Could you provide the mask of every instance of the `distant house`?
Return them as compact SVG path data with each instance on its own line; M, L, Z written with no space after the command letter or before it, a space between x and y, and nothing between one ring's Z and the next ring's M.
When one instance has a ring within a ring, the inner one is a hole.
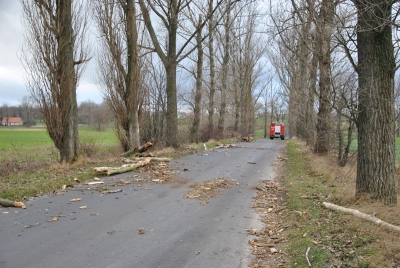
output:
M23 120L19 117L3 117L1 124L3 126L16 126L23 125Z

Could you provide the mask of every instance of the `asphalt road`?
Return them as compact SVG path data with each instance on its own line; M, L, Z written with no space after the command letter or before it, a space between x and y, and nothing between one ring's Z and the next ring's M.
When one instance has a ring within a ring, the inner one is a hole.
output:
M96 267L173 268L194 267L198 268L221 267L231 268L240 267L247 267L252 257L248 240L252 238L245 229L262 227L258 216L251 207L255 193L254 186L258 185L259 180L274 178L274 169L272 165L283 146L283 141L264 139L250 143L238 143L237 148L219 149L185 157L171 162L167 165L174 170L180 179L189 179L188 183L156 184L151 183L144 185L132 184L122 187L122 192L102 195L97 191L89 190L81 191L71 190L54 195L32 199L27 204L27 209L7 208L0 207L0 268L17 268ZM225 178L236 181L231 188L222 189L222 194L211 198L207 204L202 205L200 200L182 198L191 190L190 185L218 178ZM132 180L137 173L128 173L103 179L108 180ZM77 202L69 202L73 198L82 198ZM144 228L144 234L139 234L138 228ZM58 221L52 221L56 216ZM86 209L79 208L86 205Z

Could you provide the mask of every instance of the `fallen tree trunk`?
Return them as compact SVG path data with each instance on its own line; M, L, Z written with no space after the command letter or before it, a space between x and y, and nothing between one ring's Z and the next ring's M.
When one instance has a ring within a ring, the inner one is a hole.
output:
M383 221L375 217L368 214L363 213L358 210L354 209L352 209L336 205L331 203L325 202L323 202L323 205L327 208L337 211L345 212L345 213L353 215L368 221L392 231L400 232L400 227L398 226L393 225Z
M161 157L149 157L151 158L147 158L145 159L150 159L151 162L167 162L171 161L171 158ZM132 160L139 161L143 160L143 158L135 158Z
M145 158L143 161L142 159L144 158L137 158L141 160L138 163L126 164L120 167L96 167L92 170L96 173L100 173L107 174L107 176L113 175L114 174L118 174L127 172L132 171L140 167L150 164L150 162L167 162L171 160L170 158Z
M126 164L119 168L113 168L107 171L107 176L113 175L114 174L118 174L127 172L132 171L138 168L148 164L151 162L151 158L146 158L146 159L136 164Z
M133 165L124 167L116 168L111 168L106 172L107 176L129 172L135 170L143 165L140 164L137 164Z
M107 171L111 168L109 167L96 167L92 170L96 173L107 173Z
M21 202L8 200L6 199L0 198L0 205L4 207L15 207L26 208L25 204Z

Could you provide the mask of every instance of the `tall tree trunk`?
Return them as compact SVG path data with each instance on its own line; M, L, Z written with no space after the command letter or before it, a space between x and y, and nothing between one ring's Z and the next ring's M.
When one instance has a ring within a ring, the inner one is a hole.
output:
M311 134L308 128L308 116L307 109L308 99L307 101L309 88L308 74L309 60L308 60L310 52L309 47L309 37L308 39L311 23L309 22L301 27L301 31L299 43L299 56L298 67L299 71L298 78L298 84L296 89L298 93L297 96L297 111L305 111L298 114L298 119L296 129L297 129L298 137L304 140L309 140L309 135Z
M179 13L177 0L170 0L168 3L168 10L169 14L168 18L164 18L167 23L166 25L168 33L167 54L163 52L152 24L149 12L143 0L139 0L145 25L148 30L151 39L156 51L160 58L164 66L166 74L166 92L167 98L166 127L166 145L171 146L176 148L179 147L178 136L178 127L177 104L176 74L178 61L177 56L177 41L178 19Z
M209 9L208 11L210 15L209 20L209 27L208 25L209 31L209 40L208 44L210 65L210 87L209 96L208 119L208 130L210 135L213 135L214 131L214 121L213 121L215 105L214 106L215 88L215 63L214 59L215 55L214 48L214 17L212 12L213 8L213 0L209 0Z
M230 26L229 28L230 22L230 9L231 5L230 0L228 0L227 5L226 18L224 26L225 32L225 41L223 46L224 48L224 53L222 65L222 71L221 94L221 102L219 118L218 126L218 130L221 135L223 135L225 127L226 108L226 104L227 100L226 99L227 87L228 73L229 55L230 43L229 45L230 39Z
M339 160L338 162L340 167L344 167L347 163L349 154L350 152L350 148L353 138L353 133L354 121L351 119L348 120L347 140L346 146L343 153L341 154L339 151Z
M240 65L238 64L238 60L234 60L234 61L232 65L232 72L234 79L233 90L234 88L234 131L238 133L239 128L240 114L240 87L241 81L240 76L241 78L241 72L239 71L238 73L238 69L240 70ZM237 49L237 41L234 42L234 48L232 49Z
M356 188L356 195L367 193L375 200L380 200L389 205L397 203L395 172L395 122L394 99L394 81L395 63L392 39L391 16L392 2L381 0L368 1L364 0L355 1L358 11L358 30L357 34L358 52L358 64L357 71L359 78L359 87L358 91L359 111L357 122L358 130L358 158Z
M136 20L136 9L134 0L127 0L124 8L126 15L127 56L128 58L127 63L128 67L126 78L126 103L128 119L126 132L129 148L124 148L130 150L140 147L140 135L139 128L138 107L139 75L138 43L138 38Z
M315 135L315 117L314 106L315 100L314 96L316 95L317 76L318 62L318 57L316 53L313 53L311 61L311 65L309 75L309 88L307 93L308 95L306 109L306 120L307 132L306 141L308 145L313 146L314 145ZM315 44L313 46L315 49Z
M264 111L264 133L263 137L266 138L269 136L268 131L269 128L267 126L267 106L268 108L267 102L268 104L267 98L267 94L265 94Z
M315 147L315 152L322 154L328 153L330 148L330 125L331 103L331 44L330 46L333 27L334 5L333 0L323 0L321 5L320 18L320 26L318 36L320 45L319 54L319 68L320 72L319 87L319 105L316 130L317 130L317 135Z
M297 137L297 130L298 112L296 104L297 95L294 78L291 82L289 90L288 119L289 124L288 125L287 132L289 133L285 134L290 138ZM271 122L273 122L273 104L271 107ZM272 99L271 102L272 104Z
M165 67L167 75L166 88L167 102L166 125L166 145L171 147L178 148L179 146L177 134L178 134L178 128L177 105L176 79L177 64L170 59L168 63Z
M58 0L56 4L57 10L57 19L60 26L61 24L61 31L58 37L58 50L57 55L59 63L58 68L58 78L61 97L58 101L61 109L66 111L65 117L62 118L64 126L61 143L59 144L60 158L60 162L66 162L70 163L74 161L78 154L78 124L77 120L78 114L76 95L76 84L74 66L73 48L74 44L73 40L72 17L72 0Z
M202 72L203 66L203 58L202 35L201 26L202 22L201 15L199 17L198 31L196 40L198 53L197 66L196 87L195 96L194 119L191 131L191 138L192 142L199 142L199 136L200 116L201 111L202 87L202 82L203 76Z

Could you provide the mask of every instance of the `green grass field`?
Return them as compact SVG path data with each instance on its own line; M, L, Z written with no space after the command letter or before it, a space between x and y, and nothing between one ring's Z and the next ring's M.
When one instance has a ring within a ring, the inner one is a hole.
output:
M33 147L53 144L49 136L44 128L28 128L0 127L0 149L8 148L23 147ZM79 137L81 142L85 142L93 140L97 143L102 144L114 144L118 143L117 137L112 129L108 129L107 131L103 132L99 132L86 127L79 127Z
M400 137L396 137L395 144L395 148L396 162L399 163L400 163ZM358 147L357 140L357 139L354 139L351 144L350 150L354 152L355 150L356 152Z
M62 185L74 183L74 178L78 178L83 181L93 177L90 167L81 166L76 168L66 169L61 166L57 166L59 159L59 153L49 136L44 128L10 127L0 127L0 197L15 200L21 200L35 195L53 191L55 189L59 189ZM104 132L98 132L85 126L80 126L79 131L81 149L86 154L89 152L93 153L100 152L103 156L103 152L119 150L119 143L114 131L110 129ZM79 171L84 168L85 172Z
M0 161L7 158L18 158L19 160L26 161L34 157L36 160L57 159L58 157L58 153L52 141L44 128L9 127L0 127ZM84 126L79 128L79 133L80 143L84 144L86 143L95 144L100 150L114 146L118 147L118 140L113 130L109 129L104 132L98 132L87 127Z
M34 147L46 145L51 145L52 142L46 131L44 129L24 128L2 127L0 130L0 149L19 148Z

